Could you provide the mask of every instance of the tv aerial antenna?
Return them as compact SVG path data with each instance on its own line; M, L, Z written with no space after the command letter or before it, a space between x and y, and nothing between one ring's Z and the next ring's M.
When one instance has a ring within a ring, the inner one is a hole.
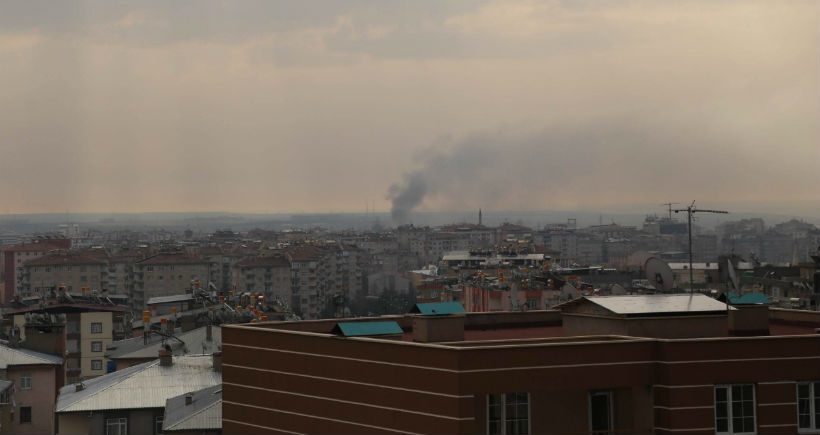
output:
M694 213L708 213L727 214L730 212L721 210L697 209L695 206L695 201L693 201L686 209L675 209L674 213L683 212L687 212L688 216L689 262L689 275L690 295L693 294L693 273L692 266L693 262L692 241L692 222Z
M668 210L668 217L671 222L672 219L672 211L673 213L672 205L677 205L681 203L668 202L670 203L666 203L660 204L667 206Z

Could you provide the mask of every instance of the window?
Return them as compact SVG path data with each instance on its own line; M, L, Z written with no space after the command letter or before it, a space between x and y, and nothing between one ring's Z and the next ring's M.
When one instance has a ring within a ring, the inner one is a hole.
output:
M158 435L163 433L163 428L164 416L162 415L158 415L154 417L154 435Z
M755 433L755 417L754 413L755 407L754 390L754 386L750 384L742 385L724 385L715 387L715 427L717 433Z
M24 407L20 407L20 424L28 424L32 423L32 414L31 412L32 410L30 406L26 406Z
M94 334L98 334L102 333L102 323L100 322L95 322L91 323L91 333Z
M127 418L109 418L105 420L106 426L105 435L127 435Z
M96 359L95 360L91 360L91 369L94 370L102 370L102 360Z
M28 390L32 389L32 375L30 374L22 374L20 377L20 389L23 390Z
M820 428L820 382L811 382L809 383L801 383L797 384L798 416L798 426L799 430L816 431Z
M102 342L100 341L94 341L92 342L91 343L91 351L94 352L102 352Z
M0 405L5 405L10 403L10 396L11 390L12 389L8 388L6 390L1 393L0 394Z
M493 434L511 435L516 434L529 434L529 397L528 393L504 393L502 394L492 394L488 395L487 415L487 434Z
M613 429L613 420L612 391L594 391L589 393L589 427L592 432L598 434L604 434L611 433Z

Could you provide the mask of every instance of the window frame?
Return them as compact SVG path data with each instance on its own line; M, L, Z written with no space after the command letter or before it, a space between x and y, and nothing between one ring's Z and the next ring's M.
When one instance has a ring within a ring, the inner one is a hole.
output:
M20 406L19 409L19 424L33 424L32 406ZM27 414L28 418L27 421L24 421L24 414ZM27 412L23 413L25 409Z
M96 370L94 371L103 370L103 360L99 359L92 359L91 362L91 370ZM95 367L95 365L97 365L100 367Z
M90 330L91 334L102 334L102 322L92 322L90 325ZM97 329L96 331L94 330Z
M588 426L590 433L597 434L609 434L614 432L614 395L612 390L594 390L589 392L587 397L588 401ZM607 399L607 428L604 430L593 430L593 398L597 396L605 396Z
M164 416L163 414L158 414L154 416L153 422L154 430L153 434L156 435L161 435L163 434Z
M820 381L796 382L797 420L798 433L816 433L820 432L820 412L816 412L815 410L820 409L820 404L817 402L820 401ZM801 400L808 400L809 422L809 427L802 427L800 419L801 414L800 409ZM808 398L801 398L800 393L800 386L808 387Z
M526 434L532 434L531 401L531 395L527 392L510 392L505 393L488 393L485 400L485 409L486 413L485 424L485 430L487 434L491 434L490 429L491 420L490 419L490 406L494 406L490 402L493 397L499 400L498 405L500 409L499 422L499 431L495 433L502 435L512 435L507 433L507 425L508 421L523 420L520 418L510 418L507 414L507 407L521 405L517 400L519 395L525 395L526 399ZM508 397L512 395L515 401L511 403L508 402Z
M25 373L20 375L19 381L20 385L20 390L31 390L33 387L33 378L31 373Z
M103 342L101 341L92 341L91 344L91 352L102 352L103 350Z
M105 419L105 435L128 435L128 417L110 417ZM116 434L109 429L112 427L116 427L117 429ZM119 429L124 428L123 431Z
M719 384L714 386L714 392L713 396L714 404L714 421L716 434L752 435L757 433L757 404L756 385L752 383L742 383L740 384ZM752 404L751 411L752 409L752 432L738 432L734 430L733 423L734 417L732 412L733 404L732 391L733 387L750 387L752 394L751 400ZM717 393L719 389L725 389L726 393L726 411L727 431L720 432L718 429Z

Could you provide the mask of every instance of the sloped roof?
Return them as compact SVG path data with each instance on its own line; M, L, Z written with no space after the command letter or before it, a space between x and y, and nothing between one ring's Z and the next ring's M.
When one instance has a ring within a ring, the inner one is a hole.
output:
M27 349L8 347L10 346L0 345L0 369L5 370L8 366L21 365L62 365L63 359L58 356L42 353Z
M166 296L157 296L149 298L147 305L162 304L162 303L177 302L195 300L194 294L187 293L186 294L182 294Z
M163 432L180 431L195 431L214 430L222 428L222 385L218 385L170 398L166 401ZM186 405L186 394L192 394L192 401L190 405Z
M729 293L728 296L730 304L737 305L771 304L771 300L763 293L756 292L754 293L746 293L741 295Z
M146 345L143 337L131 338L114 342L109 347L105 357L112 360L123 359L156 358L164 340L170 346L173 355L198 354L211 354L221 346L221 328L217 326L212 326L212 341L206 341L207 327L202 327L188 331L174 334L178 339L168 339L154 332L150 336Z
M0 380L0 393L4 392L5 391L10 387L14 384L13 383L12 381L4 380Z
M76 392L77 383L61 387L55 408L55 413L86 412L119 409L164 408L167 399L192 391L221 384L222 380L221 372L214 371L210 354L203 356L174 356L172 366L160 366L159 360L151 361L82 382L85 388Z
M463 313L465 312L464 307L458 302L435 302L431 303L416 303L410 312L413 313L420 313L423 315L445 315Z
M576 307L584 303L591 303L600 307L611 313L627 317L711 314L727 312L726 304L703 294L663 294L661 295L638 295L582 297L562 304L556 307L567 313L572 313Z
M347 337L356 336L374 336L381 335L402 334L403 330L396 321L364 321L360 322L340 322L333 328L332 332L340 334Z

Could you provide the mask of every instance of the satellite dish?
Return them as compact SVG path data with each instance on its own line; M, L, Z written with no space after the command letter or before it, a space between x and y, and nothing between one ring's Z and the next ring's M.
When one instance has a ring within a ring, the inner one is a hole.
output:
M625 295L626 291L624 287L619 284L616 283L611 286L610 290L610 294L615 295Z
M672 270L667 263L656 257L651 257L646 260L644 267L649 284L653 286L656 290L661 291L668 292L672 290L674 277Z

